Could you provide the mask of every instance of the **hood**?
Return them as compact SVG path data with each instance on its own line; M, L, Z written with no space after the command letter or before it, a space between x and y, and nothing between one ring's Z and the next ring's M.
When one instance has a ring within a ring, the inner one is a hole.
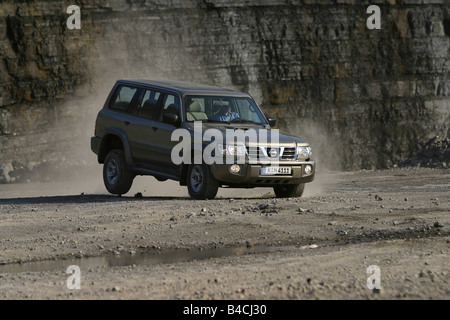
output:
M260 136L267 134L267 139L270 145L271 137L274 136L275 129L270 129L270 127L265 125L246 124L208 123L202 123L202 128L203 132L209 129L216 129L220 131L225 139L226 132L236 132L237 130L241 130L245 133L255 132L258 141L261 141ZM289 147L295 147L296 145L300 145L304 146L309 145L306 141L302 139L282 132L278 130L279 136L279 142L280 146ZM187 128L193 135L194 127L194 123L187 123ZM245 143L248 145L253 145L256 143Z

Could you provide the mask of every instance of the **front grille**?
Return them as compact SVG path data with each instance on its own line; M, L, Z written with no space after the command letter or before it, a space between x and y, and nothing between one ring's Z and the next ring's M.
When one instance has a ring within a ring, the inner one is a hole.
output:
M296 155L296 151L295 148L284 148L283 153L281 157L282 160L295 160Z
M269 156L270 152L270 150L275 148L267 147L251 147L247 146L246 148L249 159L262 159L260 158L268 159L277 160L275 159L288 160L295 160L296 158L296 152L295 148L288 148L284 147L276 148L276 149L278 156L273 158Z

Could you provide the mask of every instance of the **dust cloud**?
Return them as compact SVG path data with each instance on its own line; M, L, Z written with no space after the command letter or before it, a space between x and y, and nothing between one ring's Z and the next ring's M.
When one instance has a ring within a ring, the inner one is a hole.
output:
M306 184L304 196L314 196L323 193L331 184L335 179L337 173L341 172L340 168L342 168L342 160L339 156L339 140L329 132L328 129L323 126L316 123L298 121L290 127L289 133L299 137L307 141L311 146L313 155L312 157L316 164L316 170L315 179L313 182Z

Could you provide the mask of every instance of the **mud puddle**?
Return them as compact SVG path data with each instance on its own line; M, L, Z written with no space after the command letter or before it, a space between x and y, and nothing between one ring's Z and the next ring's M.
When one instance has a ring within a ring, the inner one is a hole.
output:
M296 246L265 246L243 247L214 248L208 249L178 249L166 250L158 252L145 252L133 254L122 254L118 255L110 254L102 256L92 257L72 258L29 262L0 265L0 274L9 273L36 272L64 271L71 265L76 265L82 270L87 270L95 268L107 268L137 265L142 266L150 266L162 264L170 264L200 260L244 255L251 254L277 252L292 250L301 250L317 248L319 246L314 245Z

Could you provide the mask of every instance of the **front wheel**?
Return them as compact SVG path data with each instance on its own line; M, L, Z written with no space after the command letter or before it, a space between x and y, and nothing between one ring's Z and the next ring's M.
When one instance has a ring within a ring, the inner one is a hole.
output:
M126 165L124 154L123 150L115 149L110 151L106 157L104 164L103 171L103 178L106 189L112 194L116 194L121 195L127 193L130 189L133 183L134 175L128 169Z
M276 197L281 198L301 197L304 191L305 184L303 182L302 184L294 185L286 185L276 186L275 185L274 190Z
M210 170L206 165L193 164L189 166L187 174L187 184L189 195L193 198L199 200L209 199L213 199L216 195L218 191L219 183L213 176Z

